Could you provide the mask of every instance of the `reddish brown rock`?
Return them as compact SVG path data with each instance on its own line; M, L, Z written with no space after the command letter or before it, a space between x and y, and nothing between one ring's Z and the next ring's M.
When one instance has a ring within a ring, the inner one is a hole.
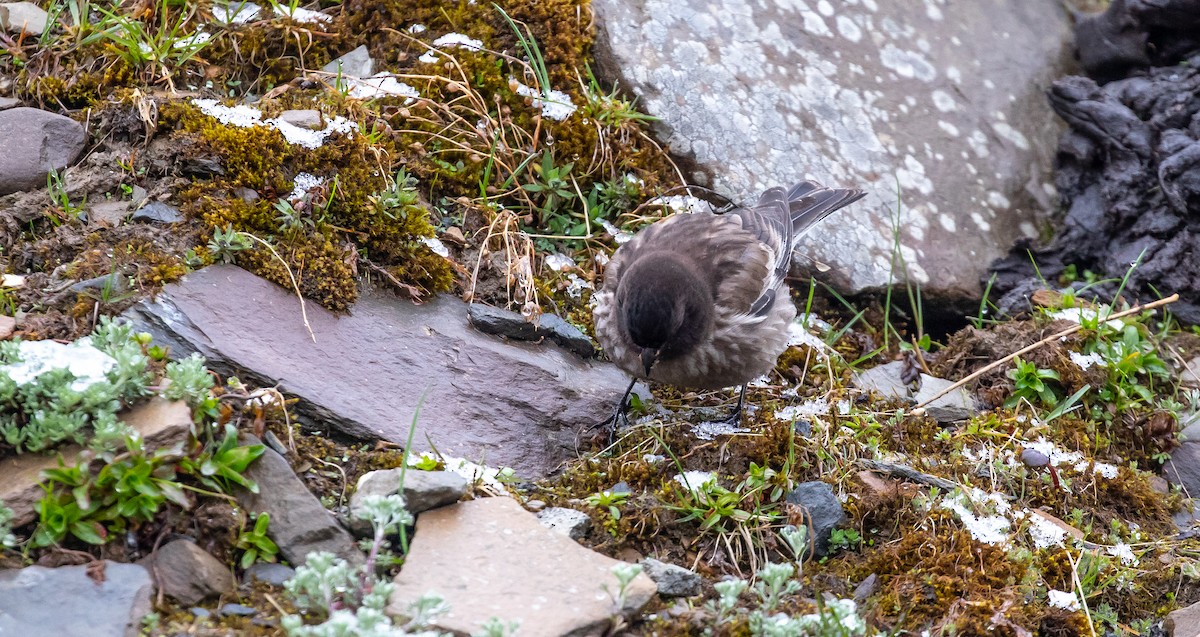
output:
M618 609L611 594L617 592L617 581L610 569L621 562L588 550L566 536L544 527L534 516L508 497L493 497L464 502L426 512L418 517L416 532L387 611L401 617L411 603L430 591L443 596L451 610L435 622L438 628L461 634L474 634L490 617L520 622L519 634L525 637L553 637L602 634L615 614L633 615L655 595L658 586L643 572L628 585L624 605Z

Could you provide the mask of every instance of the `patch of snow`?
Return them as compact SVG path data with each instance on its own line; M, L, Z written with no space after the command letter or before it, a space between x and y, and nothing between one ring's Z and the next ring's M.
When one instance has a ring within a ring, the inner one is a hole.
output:
M510 77L510 85L515 85L515 92L523 96L532 98L532 103L535 108L540 108L543 116L558 121L563 121L578 109L572 102L570 96L563 92L551 89L543 92L523 84Z
M543 261L544 265L554 271L562 272L567 270L574 269L576 264L572 258L560 253L553 253L546 255Z
M650 464L657 464L666 460L665 456L647 453L642 456L643 462Z
M315 176L309 173L303 172L296 175L293 181L294 187L293 191L289 194L288 199L292 201L297 201L301 199L311 190L321 185L325 182L324 178Z
M204 45L212 38L212 34L202 31L197 31L190 36L178 40L172 45L174 49L198 48Z
M1081 453L1072 451L1071 452L1060 450L1053 442L1046 440L1044 437L1034 442L1028 442L1024 443L1024 447L1037 451L1048 457L1051 465L1056 467L1060 464L1066 464L1075 465L1083 460L1083 456Z
M1094 473L1099 475L1107 479L1113 479L1117 478L1120 469L1116 466L1108 463L1096 462L1093 468Z
M609 233L617 244L623 244L629 241L634 236L630 233L620 229L606 219L598 219L599 223L604 227L605 231Z
M248 23L256 18L261 10L260 6L251 2L240 2L234 0L225 5L214 6L214 19L219 23L228 25L233 24L239 25Z
M724 421L706 421L692 425L692 432L695 437L700 440L714 440L717 436L730 435L749 432L748 429L736 426L732 423Z
M573 298L581 298L582 292L585 289L595 289L592 284L573 273L568 273L567 277L568 283L567 293Z
M1085 355L1077 352L1072 351L1068 353L1071 361L1084 370L1090 369L1093 365L1097 365L1101 367L1107 367L1107 361L1099 353L1094 353Z
M462 458L442 456L446 470L454 472L472 482L478 481L493 488L499 492L506 493L503 483L499 480L499 476L507 470L481 465Z
M250 127L262 124L262 112L247 105L225 106L214 99L193 98L191 102L207 115L216 119L223 124L239 127Z
M465 35L458 33L447 33L434 40L433 46L438 47L459 47L477 51L483 49L483 44L481 40L471 38Z
M414 24L409 27L408 31L411 33L416 34L422 33L427 30L426 26L422 24Z
M824 350L825 344L821 339L809 332L808 327L798 320L793 322L789 326L789 335L788 346L796 346L805 345L817 350Z
M1075 592L1066 592L1052 589L1048 591L1048 603L1053 608L1058 608L1070 611L1076 611L1081 610L1081 606Z
M709 482L716 482L717 478L715 473L703 471L688 471L681 474L676 474L673 478L676 482L695 493L705 484Z
M226 125L245 128L256 126L266 126L277 129L289 143L311 149L320 147L326 138L335 133L349 134L358 129L357 124L340 116L328 118L324 129L318 130L297 127L278 118L263 121L261 111L247 105L225 106L214 99L204 99L194 98L190 101L207 115L216 119Z
M1132 551L1131 547L1123 542L1118 542L1116 545L1107 547L1106 551L1108 554L1119 558L1124 565L1134 565L1139 561Z
M0 367L0 373L6 374L18 385L23 385L50 371L58 369L67 369L75 378L70 387L73 391L81 392L97 383L106 381L106 373L116 367L116 360L93 346L89 336L69 344L65 344L50 340L32 341L22 341L18 344L20 361Z
M319 24L328 23L332 19L329 15L315 11L298 7L293 8L283 4L275 4L275 10L278 15L289 17L297 22L313 24Z
M1058 320L1065 320L1077 323L1081 323L1085 320L1093 322L1097 320L1103 315L1107 315L1112 313L1109 308L1093 308L1077 307L1057 310L1048 314L1050 318ZM1109 327L1118 330L1123 329L1125 323L1120 319L1110 319L1105 322Z
M433 252L439 256L445 258L449 258L449 252L446 246L438 239L434 237L425 237L420 240Z
M1009 504L998 494L987 493L977 489L968 487L963 490L944 497L941 504L942 508L953 512L976 541L991 545L1006 545L1009 540L1010 521L1004 514L1008 512ZM972 501L981 505L989 505L999 515L977 515L971 505ZM969 488L970 496L966 493Z
M436 63L439 57L438 53L434 50L430 50L418 57L418 61L422 63Z
M351 78L351 86L347 96L356 99L369 99L392 96L407 97L405 104L411 103L420 96L419 92L413 87L396 79L393 73L382 72L367 78Z
M674 195L665 197L657 197L647 202L647 205L658 205L665 206L673 210L677 213L694 213L713 212L713 206L708 202L693 196L683 195Z
M775 419L785 421L793 421L802 417L811 417L828 414L830 410L830 406L828 402L823 399L815 399L796 405L790 405L777 410L774 413Z
M1035 513L1029 516L1030 520L1029 533L1036 549L1043 549L1052 546L1062 546L1067 534L1066 530L1042 516Z

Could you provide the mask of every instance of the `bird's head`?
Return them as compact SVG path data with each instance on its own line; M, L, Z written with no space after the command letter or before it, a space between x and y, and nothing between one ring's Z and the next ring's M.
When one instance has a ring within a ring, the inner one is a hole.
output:
M640 351L641 361L647 378L656 363L686 354L708 337L711 330L714 312L711 285L705 281L701 273L685 259L668 252L647 254L636 261L623 273L617 294L621 329Z

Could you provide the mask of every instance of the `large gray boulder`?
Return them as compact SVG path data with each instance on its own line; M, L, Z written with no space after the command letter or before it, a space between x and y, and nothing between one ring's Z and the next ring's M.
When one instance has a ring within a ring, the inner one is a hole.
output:
M866 0L777 0L753 4L732 0L593 0L598 25L597 52L602 74L634 92L647 112L659 118L659 133L688 164L689 178L736 197L749 198L768 187L811 178L829 185L861 187L870 195L815 231L799 251L831 265L830 282L850 291L887 285L893 252L893 217L900 199L900 239L911 276L931 295L978 298L981 274L1020 236L1034 236L1036 212L1051 207L1050 165L1059 129L1043 94L1051 80L1063 74L1071 53L1069 19L1063 4L1054 0L990 0L968 3L929 0L913 3Z
M154 590L150 575L145 568L139 565L103 561L87 565L52 568L33 566L22 569L0 570L0 635L36 635L40 637L135 637L139 635L142 618L152 610L151 599Z
M83 126L70 118L33 108L20 107L0 111L0 195L45 186L49 170L60 170L72 164L79 156L85 146L86 136Z

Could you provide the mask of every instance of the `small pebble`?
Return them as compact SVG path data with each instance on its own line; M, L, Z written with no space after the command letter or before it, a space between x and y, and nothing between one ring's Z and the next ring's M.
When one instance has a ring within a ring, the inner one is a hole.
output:
M1031 468L1039 468L1047 466L1050 461L1049 457L1045 454L1039 451L1032 449L1025 449L1020 456L1022 462L1027 466Z
M244 605L232 603L229 603L222 606L219 611L221 615L230 616L252 616L259 612L255 609Z

